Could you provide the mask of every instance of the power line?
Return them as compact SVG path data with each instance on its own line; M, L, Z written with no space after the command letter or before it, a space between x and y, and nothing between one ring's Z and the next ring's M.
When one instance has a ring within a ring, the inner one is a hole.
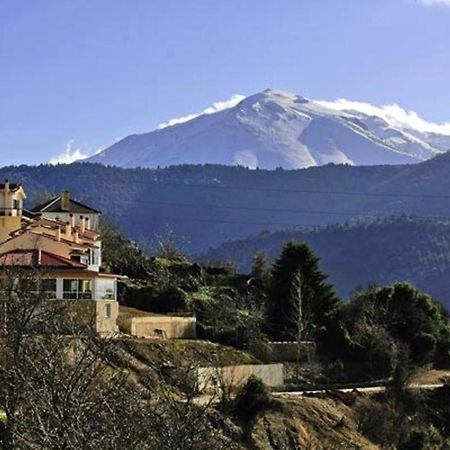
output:
M308 228L319 227L316 225L311 225L287 223L262 222L222 220L216 219L209 219L178 217L152 217L145 220L149 220L157 222L169 222L176 221L189 222L212 223L224 224L237 225L250 225L273 226L277 226L290 228L291 227L295 227Z
M137 203L157 205L176 206L190 207L209 208L227 210L241 210L259 212L257 211L266 212L285 212L299 214L312 214L325 215L348 216L352 217L357 216L386 217L398 217L403 214L383 213L382 212L342 211L313 210L305 209L275 208L244 207L246 206L219 205L209 204L200 204L180 202L173 202L146 200L140 200L138 199L133 201ZM419 219L435 219L450 220L450 216L429 216L409 215L412 217Z
M210 219L179 217L160 217L153 217L145 218L146 221L161 222L172 222L176 221L183 222L216 223L220 224L241 225L278 226L288 228L324 228L330 226L340 225L335 223L317 225L317 224L286 223L272 222L260 222L246 221L230 220ZM423 220L427 221L428 220L438 219L450 222L450 217L436 216L405 216L408 218ZM391 215L388 217L397 218L403 217L400 215Z
M175 183L156 180L143 181L137 180L131 181L114 179L107 182L123 184L142 184L151 187L160 185L165 186L189 188L203 188L225 190L258 191L265 192L295 193L329 195L356 196L381 197L423 198L450 199L450 195L446 194L428 194L392 192L383 193L379 192L345 191L319 190L311 189L297 189L279 188L263 187L249 186L227 185L217 185L197 183ZM92 176L82 175L70 175L71 178L77 178L92 179Z
M195 207L210 208L232 210L260 211L263 212L283 212L305 214L313 214L336 215L347 215L352 216L363 214L360 212L344 212L320 210L297 209L283 208L265 208L240 206L212 204L196 204L192 203L176 202L145 200L140 200L138 199L133 201L137 203L160 205L173 206ZM390 216L392 214L386 213L376 213L372 215Z
M300 209L290 208L279 208L257 207L232 205L212 204L201 204L182 202L134 199L133 203L153 205L162 205L178 207L203 208L230 210L239 210L257 212L307 214L320 215L349 216L351 217L368 215L374 217L393 217L401 215L391 213L364 211L347 211L325 210ZM221 221L214 219L198 219L168 218L165 220L186 220L219 223L234 223L246 225L295 226L309 226L311 225L292 224L280 224L268 222L243 222ZM189 184L157 182L147 183L134 181L132 182L125 182L129 184L134 183L147 185L151 187L153 183L170 186L185 187L197 187L206 188L211 187L221 189L243 189L245 188L226 186L214 186L199 184ZM440 219L447 220L450 218L443 216L415 216L415 218L428 220L431 219ZM342 194L342 191L305 191L309 193L315 193ZM407 194L411 196L428 198L427 194ZM251 187L248 189L257 190L274 190L270 188L259 188ZM373 195L370 193L359 193L353 192L352 195ZM447 196L443 194L435 197L450 198L450 195ZM296 192L306 192L304 191L288 190L284 189L283 191ZM91 178L79 174L77 178ZM117 183L126 183L118 180L113 181ZM387 194L393 197L394 194ZM350 194L350 192L345 192L345 194Z

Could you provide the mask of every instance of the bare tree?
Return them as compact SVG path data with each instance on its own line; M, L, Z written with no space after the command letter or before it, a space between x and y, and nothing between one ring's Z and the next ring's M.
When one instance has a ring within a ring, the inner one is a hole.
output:
M138 380L124 353L124 347L119 339L98 337L87 318L74 314L70 304L48 299L42 287L45 278L39 271L14 269L10 271L4 270L0 293L2 320L0 343L0 408L7 414L3 435L2 449L118 449L122 448L168 450L219 448L233 448L234 444L224 432L224 420L209 402L199 406L195 401L196 389L188 389L189 374L187 370L179 370L175 377L167 378L160 364L154 361L146 361L146 380Z

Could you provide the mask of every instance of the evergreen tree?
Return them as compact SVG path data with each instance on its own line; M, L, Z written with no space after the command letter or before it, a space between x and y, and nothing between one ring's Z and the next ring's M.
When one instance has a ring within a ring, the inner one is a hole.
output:
M296 321L297 300L293 294L296 290L294 286L300 275L301 283L303 319L304 323L304 336L308 338L318 340L325 332L329 323L339 306L339 300L335 295L333 287L325 282L327 277L320 271L318 266L319 258L316 257L311 249L306 243L288 242L284 247L279 258L273 263L268 299L267 328L272 338L278 340L292 340L297 338L298 325Z

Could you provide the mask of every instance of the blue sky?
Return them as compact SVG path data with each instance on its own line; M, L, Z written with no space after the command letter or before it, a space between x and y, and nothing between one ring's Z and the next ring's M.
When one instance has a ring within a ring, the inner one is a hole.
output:
M271 86L316 99L332 100L338 97L381 105L396 103L429 121L450 122L450 0L91 0L0 0L0 165L45 162L69 149L90 154L131 133L149 131L172 118L202 111L215 101L226 100L236 94L249 95Z

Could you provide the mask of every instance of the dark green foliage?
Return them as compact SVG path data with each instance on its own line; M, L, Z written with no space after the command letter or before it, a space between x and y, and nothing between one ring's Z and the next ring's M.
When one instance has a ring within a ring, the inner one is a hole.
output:
M432 160L412 166L365 166L358 167L330 165L299 170L251 170L240 167L230 167L214 165L179 166L162 169L124 169L96 164L51 165L10 167L0 168L0 177L24 183L28 196L27 207L35 203L41 193L57 194L68 188L74 197L113 216L133 239L140 240L165 232L167 224L171 225L177 236L183 236L191 242L190 251L204 251L209 247L234 239L240 239L263 231L281 229L276 225L271 226L267 223L297 226L325 225L372 213L411 214L449 216L449 201L438 197L422 198L414 194L442 194L450 191L449 169L450 159L446 154ZM340 195L342 191L376 193L376 196ZM383 192L414 195L408 197L382 196ZM314 214L309 211L320 211L324 213ZM300 215L292 210L304 211Z
M384 447L394 446L401 439L402 429L401 430L402 421L394 404L387 399L383 399L383 401L378 401L370 397L362 397L357 400L354 408L357 415L358 431L367 437L371 441Z
M234 261L240 271L251 271L253 254L263 249L272 260L276 258L285 243L290 240L307 242L321 259L321 268L330 275L330 282L336 286L337 293L342 297L347 297L359 286L365 287L371 285L385 286L400 280L408 281L450 307L450 221L442 219L427 220L411 217L387 217L378 219L368 218L342 225L335 225L314 230L296 230L266 233L244 240L226 243L206 253L204 259L211 261L224 259Z
M140 249L138 245L132 243L119 228L110 221L102 220L101 224L102 242L103 251L102 252L102 266L110 272L120 275L124 275L129 277L142 279L148 277L152 270L152 265L149 257Z
M436 428L440 430L443 435L450 439L450 384L448 383L441 388L434 391L430 394L429 406L429 410L434 414L432 416L433 420L433 424Z
M444 438L435 427L429 427L427 428L420 428L412 431L407 439L398 446L398 450L450 450L450 441Z
M398 283L392 286L380 289L373 288L359 293L339 311L338 320L340 326L335 336L334 346L328 348L329 354L341 358L347 363L357 368L354 375L358 378L370 374L374 379L393 375L397 383L402 384L402 380L407 381L408 374L416 367L432 364L449 367L450 363L448 351L450 344L450 327L447 314L443 307L425 294L421 293L414 287L406 283Z
M239 419L246 423L253 423L259 415L260 415L273 405L273 400L270 392L266 385L258 378L256 376L252 375L237 396L235 400L235 411Z
M396 448L400 450L450 450L450 390L448 386L429 391L405 390L395 393L389 390L385 393L374 396L361 397L356 401L354 409L357 416L358 430L373 442L387 448Z
M31 207L47 193L57 194L68 188L74 198L98 208L111 217L134 239L147 241L156 235L164 234L169 224L177 235L191 241L189 250L194 252L205 251L208 247L270 230L279 230L280 226L269 223L291 224L295 226L326 226L374 213L449 216L449 200L438 196L450 191L450 158L447 154L413 166L350 167L330 165L302 170L284 171L249 170L239 167L213 166L180 166L163 169L124 169L91 164L27 167L7 167L0 169L0 177L24 183L28 197L26 206ZM234 260L241 270L250 271L253 254L263 249L274 259L285 242L290 239L308 242L322 259L322 269L330 275L339 295L346 296L358 285L376 284L382 286L400 280L409 281L439 300L450 303L450 227L448 221L373 217L371 221L348 227L334 227L317 231L293 231L262 235L253 240L234 243L208 255L209 260ZM376 193L374 196L340 195L341 191ZM304 214L289 212L300 209ZM307 211L320 211L324 213L314 214ZM422 194L436 196L423 198Z
M142 287L125 287L123 295L123 303L127 306L133 307L145 311L159 313L172 313L183 312L188 311L186 293L176 286L163 286L161 287L147 286Z
M197 316L198 334L199 337L223 344L232 346L255 353L259 353L263 352L263 346L267 339L263 331L264 310L261 306L246 299L242 294L238 294L236 290L232 290L228 289L226 293L220 290L213 292L211 296L207 299L197 299L191 303L191 310Z
M324 333L339 306L339 301L334 294L333 287L325 282L326 277L319 269L318 264L319 260L308 245L304 243L288 242L284 247L279 258L274 263L271 274L271 283L268 298L267 327L273 339L278 340L295 340L297 336L297 329L295 321L296 315L296 305L297 299L293 298L292 291L295 277L300 273L301 281L301 293L304 315L306 336L317 339Z
M187 301L186 294L181 289L174 286L168 286L158 291L155 303L155 308L156 312L164 313L173 312L181 312L187 310Z

